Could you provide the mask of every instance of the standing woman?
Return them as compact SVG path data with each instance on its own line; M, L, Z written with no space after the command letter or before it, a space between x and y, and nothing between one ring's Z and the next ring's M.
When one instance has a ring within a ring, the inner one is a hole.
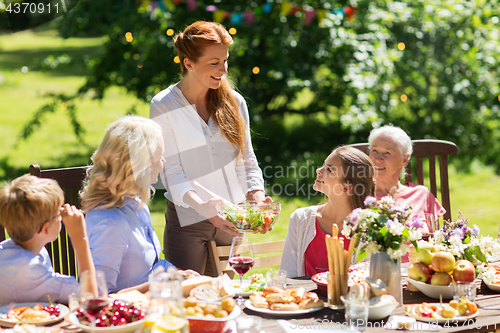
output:
M265 198L263 177L251 145L248 110L244 98L233 89L227 77L228 48L233 41L226 29L218 23L198 21L174 37L174 46L179 55L182 78L178 83L163 90L151 100L150 117L161 125L165 142L165 165L162 177L167 193L166 227L164 237L164 255L176 266L183 269L193 269L204 274L207 255L207 242L214 239L218 245L229 245L236 232L229 228L233 225L218 213L217 205L223 201L211 197L194 185L193 180L198 182L220 197L235 203L244 202L272 202L270 197Z

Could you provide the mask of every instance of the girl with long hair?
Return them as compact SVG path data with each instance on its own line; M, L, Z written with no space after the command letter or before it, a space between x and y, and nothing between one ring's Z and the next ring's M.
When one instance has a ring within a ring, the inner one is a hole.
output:
M174 37L174 45L179 57L182 76L180 81L157 94L151 101L150 117L161 125L165 142L165 167L161 177L166 189L167 204L164 249L166 257L176 266L184 269L191 268L201 273L205 271L208 241L215 240L218 245L229 245L236 232L229 228L233 225L218 213L217 206L223 201L211 197L194 185L196 181L217 195L234 203L245 202L272 202L271 198L265 197L263 177L251 145L248 110L244 98L234 90L227 76L228 47L233 43L231 36L223 26L217 23L200 21L192 24Z
M314 274L328 270L328 261L326 247L325 236L332 233L333 224L337 225L339 238L344 240L344 249L348 250L350 241L341 235L345 218L357 207L365 208L364 201L367 196L374 196L375 192L374 167L369 157L358 149L351 147L338 147L326 159L322 167L316 170L317 176L313 188L327 196L328 200L325 204L296 209L291 216L281 263L281 269L286 270L289 277L295 277Z

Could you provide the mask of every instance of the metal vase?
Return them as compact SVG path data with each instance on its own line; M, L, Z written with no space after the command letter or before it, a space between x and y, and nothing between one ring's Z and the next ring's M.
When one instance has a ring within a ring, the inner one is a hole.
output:
M400 258L396 261L389 256L386 252L381 252L371 255L370 272L370 277L382 280L386 284L389 289L389 294L393 296L400 304L403 304L402 282L401 275L401 260Z

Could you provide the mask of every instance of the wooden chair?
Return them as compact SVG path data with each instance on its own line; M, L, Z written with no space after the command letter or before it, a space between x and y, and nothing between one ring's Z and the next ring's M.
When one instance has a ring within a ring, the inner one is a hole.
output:
M256 243L252 245L255 260L253 268L260 268L280 265L281 261L281 254L261 257L257 255L275 252L282 252L286 241L282 240L280 241L262 243ZM217 276L226 273L233 279L235 273L231 268L228 261L230 252L231 246L217 246L213 240L208 243L208 253L210 264L213 268L213 271Z
M30 166L29 170L30 174L34 175L41 178L47 178L56 180L65 193L65 202L80 208L79 191L87 172L88 166L56 169L41 170L39 165L34 164ZM61 231L57 240L46 245L46 248L52 261L55 272L67 275L77 276L77 267L75 254L70 240L65 229L64 225L62 225ZM5 240L6 236L4 228L0 226L0 241Z
M413 146L413 150L412 157L405 167L406 177L405 182L412 182L412 173L411 169L412 159L416 161L417 184L424 185L424 157L428 157L430 190L437 199L436 161L436 157L439 157L440 179L440 184L441 198L440 202L445 209L444 220L451 220L451 208L449 192L448 169L448 155L455 155L458 151L457 146L452 142L440 140L412 140ZM368 154L369 152L368 143L350 145L359 149Z

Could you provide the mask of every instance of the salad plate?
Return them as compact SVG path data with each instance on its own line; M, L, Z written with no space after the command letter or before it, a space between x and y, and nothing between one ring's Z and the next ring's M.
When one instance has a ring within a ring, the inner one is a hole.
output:
M429 322L441 324L444 324L448 322L463 322L474 318L478 316L479 311L474 312L476 313L460 316L458 315L452 318L438 318L426 317L416 314L418 313L407 311L406 309L405 314L419 321ZM429 303L429 305L433 305L434 306L439 307L442 305L439 303Z
M230 222L234 225L233 230L240 232L264 232L272 229L279 215L281 208L281 203L277 202L272 202L274 203L261 205L249 204L240 204L233 206L224 205L224 204L218 206L218 211Z
M53 315L49 318L45 320L20 320L13 318L8 318L7 315L8 310L13 307L8 305L0 307L0 325L7 327L13 327L17 324L31 324L44 326L45 325L49 325L57 322L63 319L69 312L68 307L62 304L56 304L60 312L58 316ZM17 308L26 307L33 308L38 304L43 307L50 305L48 302L28 302L24 303L16 303L13 308Z

